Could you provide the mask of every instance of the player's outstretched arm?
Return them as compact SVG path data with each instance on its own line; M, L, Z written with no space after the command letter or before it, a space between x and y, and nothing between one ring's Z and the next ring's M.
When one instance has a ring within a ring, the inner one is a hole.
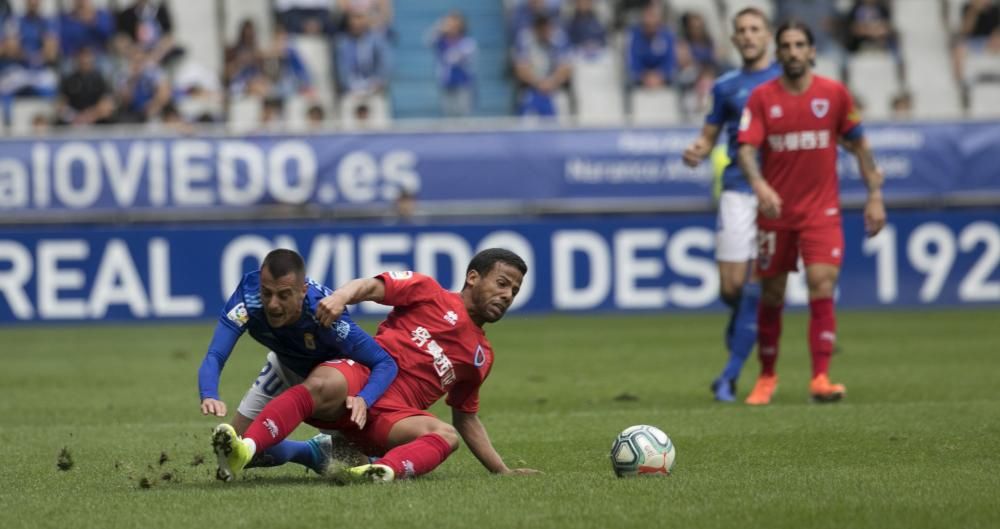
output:
M876 235L884 226L886 222L886 215L882 193L882 187L884 180L884 176L880 168L878 167L866 138L862 136L856 139L843 139L841 143L847 150L853 154L858 161L859 169L868 191L868 197L864 209L864 216L865 230L869 237Z
M711 124L705 124L702 129L700 134L685 150L682 156L684 163L690 167L695 167L703 161L710 153L716 143L721 129L719 126Z
M201 403L200 408L203 415L211 415L222 417L227 414L226 404L219 398L218 387L222 370L226 362L241 334L221 320L217 325L205 357L199 369L198 376L199 391Z
M328 327L342 315L347 305L352 305L364 301L370 301L381 302L385 295L385 286L382 280L375 278L358 278L348 282L318 302L316 309L316 315L321 325Z
M486 431L477 414L463 412L453 408L452 413L452 419L453 425L459 433L470 450L483 465L491 472L499 474L535 474L540 472L534 469L520 468L511 469L504 462L493 446Z
M741 143L738 150L738 163L757 197L759 210L768 218L776 218L780 216L782 203L780 196L764 179L758 160L758 149L754 145Z

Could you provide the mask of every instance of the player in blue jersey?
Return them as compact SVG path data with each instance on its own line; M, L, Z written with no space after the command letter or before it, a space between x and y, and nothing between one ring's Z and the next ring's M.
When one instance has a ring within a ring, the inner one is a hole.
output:
M231 428L241 435L269 401L282 392L292 389L306 393L301 397L312 408L306 417L328 422L346 420L345 411L350 411L349 420L361 428L365 423L367 410L385 391L394 379L398 368L393 358L345 313L330 326L322 326L316 316L316 303L331 294L332 290L307 278L303 259L294 250L278 249L269 253L262 262L261 269L245 275L223 310L198 375L202 414L222 417L227 414L227 405L220 399L218 388L221 372L237 341L245 331L270 350L261 372L242 400L232 421ZM323 454L330 449L317 444L330 441L328 436L318 436L307 442L289 442L264 453L256 465L269 466L294 461L321 472L325 464ZM337 391L310 386L306 378L315 370L330 372L324 384L338 385ZM370 375L363 387L352 379L352 371L343 367L356 361L370 369ZM228 480L233 476L220 474L219 479Z
M720 276L720 297L731 309L725 336L729 359L723 371L711 385L716 401L734 402L736 380L756 341L756 322L760 288L753 271L753 261L756 256L756 199L746 178L737 164L739 122L745 103L755 87L780 75L781 67L772 62L767 51L771 36L768 19L762 11L751 7L739 11L734 17L732 42L741 55L743 66L719 77L713 85L711 110L699 136L683 153L685 164L694 167L709 155L724 127L727 137L730 163L724 168L717 223L716 257Z

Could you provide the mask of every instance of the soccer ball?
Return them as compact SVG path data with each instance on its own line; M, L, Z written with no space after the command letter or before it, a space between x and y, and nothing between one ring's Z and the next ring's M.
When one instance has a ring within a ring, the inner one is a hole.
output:
M670 475L675 459L675 449L669 437L661 430L655 427L647 425L638 425L627 428L614 439L610 455L613 470L618 477L625 477L639 475Z

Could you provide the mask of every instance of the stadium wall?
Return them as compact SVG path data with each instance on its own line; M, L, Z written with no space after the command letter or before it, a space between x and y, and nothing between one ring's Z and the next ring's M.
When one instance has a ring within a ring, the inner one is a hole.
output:
M679 154L696 133L695 128L524 131L406 132L353 135L106 139L72 138L0 142L0 323L212 318L237 282L273 246L295 247L305 255L312 278L333 285L388 269L414 269L435 275L446 287L460 288L465 263L478 248L504 245L524 254L532 269L515 307L524 312L716 310L718 281L712 258L714 247L710 168L684 168ZM869 137L888 176L885 192L890 208L890 226L877 238L865 240L859 210L845 211L846 257L839 293L841 307L962 306L1000 303L1000 174L992 158L1000 138L1000 123L942 123L870 126ZM401 189L417 193L428 217L395 224L382 220ZM852 162L841 167L845 205L858 205L865 194ZM791 306L806 303L803 279L794 277L788 294ZM360 313L377 313L378 306L361 306Z

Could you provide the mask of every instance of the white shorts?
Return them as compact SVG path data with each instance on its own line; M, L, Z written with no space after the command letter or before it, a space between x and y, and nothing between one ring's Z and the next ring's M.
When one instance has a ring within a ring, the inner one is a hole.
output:
M274 352L270 351L259 374L239 404L238 413L253 420L261 411L268 402L292 386L302 383L303 379L295 373L283 367Z
M756 236L757 200L754 194L736 191L723 191L720 197L717 220L716 245L716 260L722 262L743 262L750 261L756 258L757 252Z

